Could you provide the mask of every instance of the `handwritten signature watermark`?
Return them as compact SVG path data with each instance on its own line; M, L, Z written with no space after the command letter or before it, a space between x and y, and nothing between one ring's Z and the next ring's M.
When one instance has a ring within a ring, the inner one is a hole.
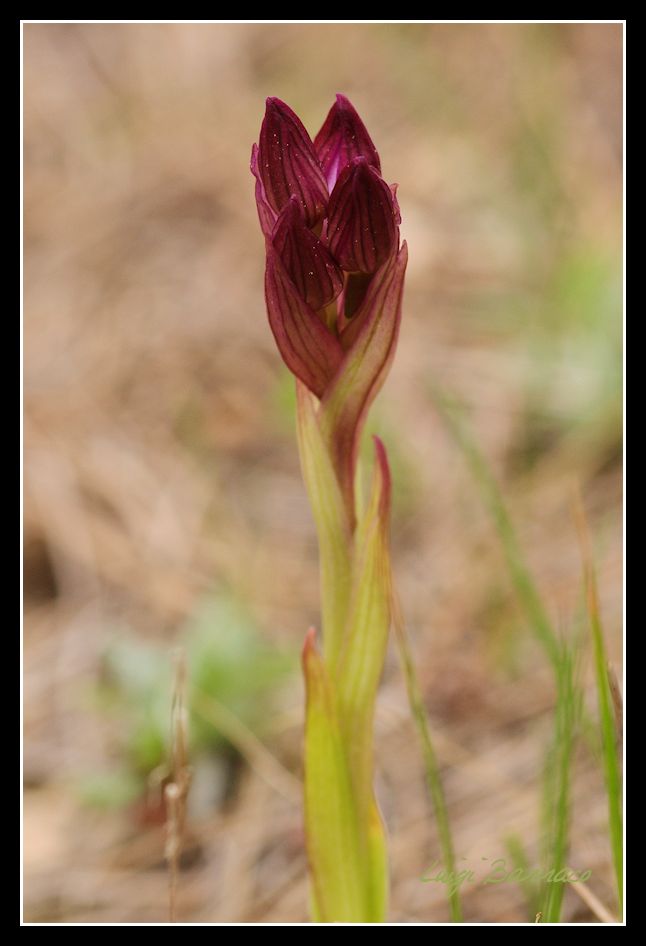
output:
M449 893L453 893L466 883L479 883L483 885L510 883L542 882L549 883L581 883L587 881L593 873L590 869L576 871L569 868L544 870L539 868L525 868L515 867L509 868L504 858L497 858L490 862L482 864L479 870L469 867L459 870L449 871L444 868L439 860L430 865L420 880L425 883L437 883L445 885ZM488 858L482 857L481 861L488 862Z

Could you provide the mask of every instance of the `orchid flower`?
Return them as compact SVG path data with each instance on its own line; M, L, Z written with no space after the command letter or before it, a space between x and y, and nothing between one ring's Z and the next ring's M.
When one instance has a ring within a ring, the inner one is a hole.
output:
M300 458L319 538L322 617L322 654L317 647L314 628L307 634L303 653L306 699L304 767L306 828L313 919L322 922L383 922L386 918L388 879L385 833L373 790L373 716L391 620L389 532L391 482L386 449L375 437L375 462L368 500L360 504L356 483L360 439L368 411L386 378L396 349L408 248L400 242L397 191L382 178L380 158L368 132L350 101L340 93L313 142L297 115L281 99L268 98L258 143L252 148L251 169L256 181L255 198L266 250L265 291L268 318L280 355L296 379Z

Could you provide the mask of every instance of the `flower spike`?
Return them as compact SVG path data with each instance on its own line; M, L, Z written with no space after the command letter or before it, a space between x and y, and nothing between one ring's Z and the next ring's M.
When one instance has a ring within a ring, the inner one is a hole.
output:
M313 918L321 922L384 922L387 913L388 877L386 834L374 793L373 725L376 696L385 658L392 611L392 592L389 551L390 475L385 447L376 439L372 485L366 503L359 502L356 486L360 438L368 409L386 379L397 343L408 248L399 241L400 213L394 190L382 177L379 157L365 126L349 101L339 94L313 144L297 116L281 100L269 98L258 144L252 149L251 169L256 179L256 202L266 250L265 295L270 326L284 362L296 378L298 440L303 474L318 534L323 629L321 654L310 629L303 654L306 700L304 755L304 807Z

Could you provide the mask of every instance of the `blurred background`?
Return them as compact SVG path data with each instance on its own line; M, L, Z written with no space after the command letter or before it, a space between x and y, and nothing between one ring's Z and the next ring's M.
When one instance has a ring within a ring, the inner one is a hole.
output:
M177 648L186 655L192 777L178 894L178 919L189 922L288 922L308 919L299 779L303 708L298 656L307 626L318 623L317 542L298 466L291 380L275 349L263 306L264 255L248 165L269 94L287 100L314 136L339 90L350 96L379 148L385 180L396 183L410 256L399 354L369 422L387 443L394 469L393 559L444 779L459 863L469 868L509 856L509 838L520 838L533 865L541 847L541 771L553 727L554 681L513 592L496 532L463 456L436 409L432 389L439 384L462 404L477 443L503 488L529 565L560 632L585 634L580 552L571 510L573 489L581 489L593 540L610 662L621 677L622 502L622 34L620 25L125 25L28 24L24 26L24 594L25 920L60 922L164 922L168 915L161 788L168 773L170 719ZM392 842L392 921L431 922L449 919L444 886L419 880L441 855L396 652L391 648L376 713L377 787ZM576 756L570 866L593 871L588 887L610 908L613 898L603 776L593 752L582 746ZM530 906L521 886L465 884L465 918L484 922L525 921ZM595 917L569 885L563 919L588 921ZM591 713L595 695L588 654L582 672Z

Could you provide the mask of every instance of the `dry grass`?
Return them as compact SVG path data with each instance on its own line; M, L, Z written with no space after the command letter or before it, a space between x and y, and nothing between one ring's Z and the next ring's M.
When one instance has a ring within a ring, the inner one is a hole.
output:
M284 376L264 314L262 253L247 162L269 93L287 99L315 132L337 90L354 100L380 149L385 177L397 182L411 255L400 350L374 420L395 459L394 560L400 596L411 628L460 859L470 866L505 855L504 838L517 833L536 857L539 835L540 774L555 702L550 674L513 597L496 537L460 455L433 407L428 380L437 378L467 405L476 437L503 486L529 562L555 622L566 634L582 617L581 566L568 504L573 481L580 484L593 535L602 618L612 667L621 668L620 264L621 242L621 28L616 26L25 25L25 813L25 916L31 922L165 921L164 822L135 806L99 813L80 804L75 783L89 772L111 770L119 751L111 722L86 697L102 671L102 654L120 627L133 639L175 647L203 595L221 589L246 602L267 641L297 649L318 608L315 536L299 471ZM186 922L303 921L307 914L301 815L292 780L299 778L302 697L297 677L281 693L282 712L268 720L260 748L253 732L225 792L201 802L196 771L184 842L176 912ZM391 654L381 694L377 724L378 787L392 842L392 920L432 922L448 918L445 891L419 879L438 854L420 758L397 661ZM571 868L593 870L588 889L614 913L603 774L584 745L576 757ZM487 922L527 919L522 892L515 884L463 887L466 919ZM569 920L594 920L594 909L568 889L563 914ZM218 753L204 760L203 778L227 782L229 769ZM585 675L590 712L596 707L590 660Z

